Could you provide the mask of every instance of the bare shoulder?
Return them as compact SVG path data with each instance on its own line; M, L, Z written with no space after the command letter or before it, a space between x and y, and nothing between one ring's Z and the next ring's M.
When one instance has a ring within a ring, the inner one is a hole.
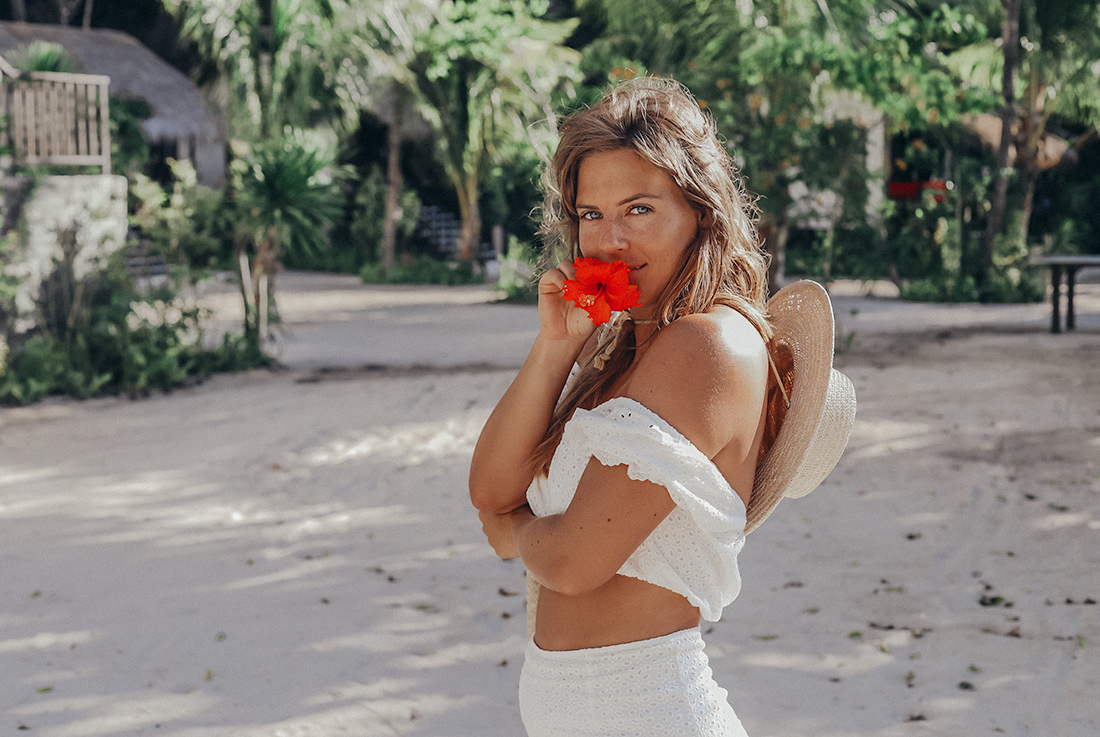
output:
M715 453L740 436L755 436L767 382L767 351L761 335L744 316L731 308L719 307L708 313L686 316L667 326L654 337L626 386L624 393L653 410L709 454Z
M680 386L712 381L724 383L748 381L768 365L765 344L758 331L744 316L730 308L720 307L709 313L692 315L681 318L657 333L641 360L631 384L641 386L652 385L652 389L659 392Z

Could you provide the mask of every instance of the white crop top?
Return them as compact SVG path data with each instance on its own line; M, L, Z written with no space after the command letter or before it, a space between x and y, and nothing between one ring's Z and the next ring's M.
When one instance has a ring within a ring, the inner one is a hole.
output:
M736 559L745 541L746 510L742 500L707 456L664 420L636 400L616 396L591 410L577 409L566 425L546 478L536 477L527 491L527 500L536 517L563 513L571 502L582 474L592 456L605 466L627 465L629 478L649 481L666 487L676 506L621 567L618 573L645 581L685 596L707 621L718 621L724 607L735 599L742 585Z

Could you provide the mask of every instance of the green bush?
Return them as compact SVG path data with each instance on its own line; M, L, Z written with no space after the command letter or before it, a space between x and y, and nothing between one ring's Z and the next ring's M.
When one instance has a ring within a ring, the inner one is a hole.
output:
M476 273L472 262L459 262L452 264L427 256L404 259L396 264L387 276L383 277L380 266L375 263L365 264L359 272L364 283L419 284L459 285L481 283L484 277Z
M905 300L920 302L971 302L994 303L1024 303L1041 301L1045 293L1045 284L1039 271L1033 268L1013 267L1001 270L993 270L984 285L979 286L974 277L968 275L955 278L943 275L918 279L903 283L900 287L900 297Z
M107 394L145 395L156 390L167 390L201 379L217 371L240 370L265 364L269 361L241 336L227 335L219 346L209 349L203 346L201 324L203 313L198 307L181 305L170 286L142 295L134 291L121 265L121 254L117 254L106 271L85 281L80 289L64 274L51 279L44 290L55 295L47 299L38 331L13 347L0 371L0 404L29 404L49 395L65 395L81 399Z
M979 292L979 301L987 303L1018 303L1039 302L1043 300L1045 295L1045 286L1040 269L1026 267L1010 267L1003 270L993 270Z
M159 310L160 317L138 316L127 301L131 295L116 295L113 305L94 310L89 329L67 340L48 334L33 335L19 350L13 351L0 377L0 404L26 405L49 395L66 395L81 399L110 394L146 395L155 390L166 391L206 377L214 372L240 370L266 364L268 359L253 350L240 336L226 336L220 346L212 349L204 348L196 333L200 312L195 308L181 310L148 302L136 302Z
M902 284L900 288L900 297L905 300L919 302L978 302L979 295L974 277L966 276L956 279L931 277L915 280Z
M0 376L0 404L27 404L35 402L47 395L60 392L73 382L68 381L69 368L62 349L56 341L46 336L32 336L21 349L8 356L4 371Z
M135 173L130 178L129 194L132 224L139 228L151 253L162 257L168 263L198 272L214 267L225 259L228 249L225 242L225 234L229 230L222 192L198 184L195 170L189 161L170 160L169 164L174 180L167 189L143 174Z
M374 166L364 177L354 198L354 212L350 225L351 247L357 258L359 267L381 259L381 246L385 218L386 180L381 168ZM395 249L397 253L403 252L404 246L415 230L421 210L421 201L415 191L403 187L399 202L400 217L397 224Z
M332 248L320 253L297 253L284 258L282 262L284 267L301 270L347 274L359 274L363 264L357 252L357 246L347 242L334 239Z
M18 69L24 72L40 72L75 73L79 71L76 60L61 44L39 40L34 40L24 47L19 48L8 54L9 61Z
M538 299L538 280L535 276L538 257L536 251L514 236L509 238L507 253L500 263L500 273L497 285L506 295L503 301L522 304L536 304Z
M868 224L858 224L851 227L838 227L833 233L831 239L826 231L815 231L792 229L786 244L786 274L818 279L847 278L867 280L884 278L889 272L889 265L885 259L885 245L877 228Z
M109 103L109 115L112 167L115 172L129 176L144 169L150 161L150 150L141 127L141 122L153 115L152 109L142 99L110 98Z

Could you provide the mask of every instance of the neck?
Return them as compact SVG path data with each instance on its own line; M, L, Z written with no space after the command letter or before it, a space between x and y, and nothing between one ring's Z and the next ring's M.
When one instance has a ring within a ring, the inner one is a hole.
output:
M631 310L630 315L634 328L636 345L641 346L648 342L660 328L657 320L650 310L643 311L636 308Z

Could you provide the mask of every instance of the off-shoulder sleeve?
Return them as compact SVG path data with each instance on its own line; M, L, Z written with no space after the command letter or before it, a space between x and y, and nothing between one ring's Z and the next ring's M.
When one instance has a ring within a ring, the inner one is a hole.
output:
M744 503L709 458L667 422L639 402L625 397L616 397L590 410L577 409L564 433L574 435L569 444L575 443L606 466L626 465L629 478L649 481L665 487L678 507L688 512L702 530L715 533L743 532L745 521Z
M741 588L736 558L744 542L746 515L743 501L707 456L661 417L633 399L618 396L591 410L577 409L565 430L561 445L578 449L577 460L594 457L605 466L626 465L629 478L653 482L667 489L677 507L633 554L618 573L644 580L685 595L710 622L718 619L724 606L733 600Z

